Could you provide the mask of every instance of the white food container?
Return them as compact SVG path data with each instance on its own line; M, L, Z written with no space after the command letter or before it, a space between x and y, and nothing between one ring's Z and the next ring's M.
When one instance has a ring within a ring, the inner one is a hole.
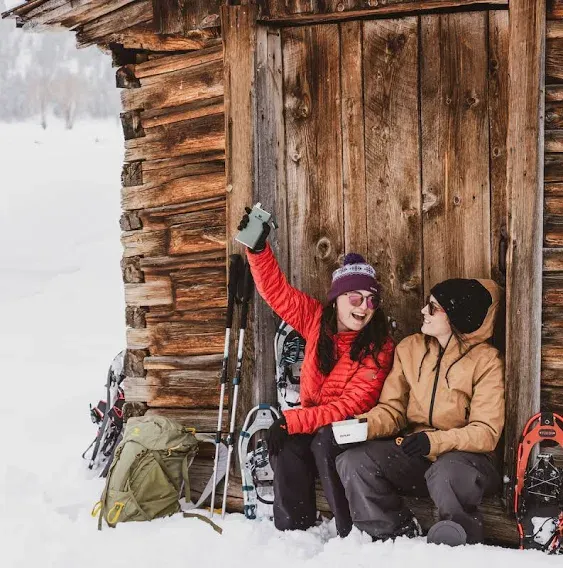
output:
M368 428L367 418L362 418L360 419L352 419L332 423L332 427L335 440L338 444L345 444L361 442L367 440Z

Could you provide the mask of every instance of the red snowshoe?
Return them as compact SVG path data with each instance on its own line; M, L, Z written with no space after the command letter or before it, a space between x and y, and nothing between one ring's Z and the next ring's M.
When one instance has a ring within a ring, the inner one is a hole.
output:
M518 448L517 463L517 475L514 506L520 539L520 548L541 550L550 554L563 554L563 468L556 467L552 454L540 453L532 464L528 464L530 455L536 444L548 442L546 445L563 447L563 417L554 413L544 412L537 414L530 419L524 428L522 438Z

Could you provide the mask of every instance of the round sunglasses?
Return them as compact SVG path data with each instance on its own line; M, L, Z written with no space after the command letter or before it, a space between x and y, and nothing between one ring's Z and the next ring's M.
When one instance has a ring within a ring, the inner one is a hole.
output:
M346 294L350 303L354 307L361 307L365 299L366 301L366 305L368 309L373 310L377 308L379 304L379 300L373 295L364 296L364 295L358 292L350 292Z
M442 307L435 303L435 302L431 301L430 297L429 295L426 299L426 304L424 305L428 306L428 314L432 316L439 312L445 312L445 311Z

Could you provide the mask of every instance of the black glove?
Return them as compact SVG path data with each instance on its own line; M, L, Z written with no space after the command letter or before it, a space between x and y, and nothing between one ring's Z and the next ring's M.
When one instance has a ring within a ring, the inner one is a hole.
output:
M269 235L271 228L268 223L263 223L263 228L258 240L253 248L249 248L248 250L253 253L257 253L262 252L265 248L267 239ZM251 209L249 207L245 207L246 212L243 216L238 226L239 231L243 230L248 225L249 221L249 214L251 213Z
M404 453L411 458L427 456L430 451L430 442L427 433L421 432L406 437L402 442L401 447Z
M270 427L268 431L267 437L268 451L270 455L277 456L281 451L289 435L287 429L287 425L285 417L282 415L280 418L276 419Z

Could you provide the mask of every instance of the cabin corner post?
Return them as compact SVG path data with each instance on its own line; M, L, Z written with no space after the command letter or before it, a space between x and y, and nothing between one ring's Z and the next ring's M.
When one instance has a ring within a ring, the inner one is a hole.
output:
M506 312L506 409L504 465L505 469L507 508L512 509L516 454L520 435L528 418L540 409L542 281L543 200L545 45L545 25L546 7L545 0L511 0L509 6L510 45L509 50L509 120L507 138L507 181L509 242L507 267Z

